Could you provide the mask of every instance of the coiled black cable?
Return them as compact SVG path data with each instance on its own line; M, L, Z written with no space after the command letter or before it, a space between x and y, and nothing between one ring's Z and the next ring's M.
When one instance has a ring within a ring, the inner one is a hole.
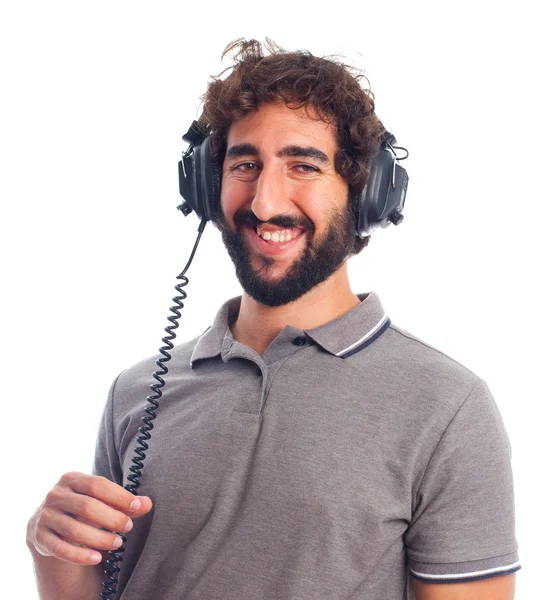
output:
M156 411L159 407L159 401L162 396L161 388L166 384L162 377L168 373L168 367L164 364L172 359L168 351L174 348L172 341L176 336L175 330L179 327L178 320L181 316L180 309L184 307L183 302L187 296L183 289L190 281L185 275L194 257L197 247L208 219L203 218L200 223L197 238L188 262L183 270L176 278L183 281L174 287L179 294L172 299L176 304L169 309L174 314L167 317L171 324L164 329L169 334L161 339L164 344L159 350L162 356L155 361L159 369L151 376L158 382L150 385L150 389L155 393L147 397L148 404L144 410L149 416L142 417L143 426L138 429L142 435L135 438L140 447L134 448L135 455L132 459L133 465L128 469L133 473L126 477L132 483L124 485L125 489L136 495L140 484L141 471L145 457L145 452L148 448L146 441L151 438L150 432L154 427L152 422L156 417ZM102 600L113 599L117 591L118 577L114 576L119 573L121 569L116 565L123 560L122 555L125 551L124 544L128 539L124 534L119 532L123 545L116 549L108 552L111 558L106 561L108 566L105 570L106 579L102 584L104 590L101 594Z

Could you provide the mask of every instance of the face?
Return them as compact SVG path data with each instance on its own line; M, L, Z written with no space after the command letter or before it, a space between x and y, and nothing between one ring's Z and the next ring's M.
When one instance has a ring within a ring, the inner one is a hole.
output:
M228 131L227 148L222 171L221 203L222 215L218 224L225 245L235 265L237 276L245 292L259 302L269 306L281 306L294 301L334 274L350 254L354 244L355 234L354 217L348 201L348 185L334 168L334 158L338 150L334 127L307 115L305 109L292 110L280 102L261 105L259 109L234 122Z

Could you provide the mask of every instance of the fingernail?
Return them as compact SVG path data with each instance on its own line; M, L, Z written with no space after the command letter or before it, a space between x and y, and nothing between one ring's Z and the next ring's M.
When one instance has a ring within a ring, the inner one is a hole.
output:
M90 559L92 562L99 563L102 559L102 557L100 553L96 552L92 552L90 555Z
M117 548L121 546L123 542L121 537L120 536L116 536L112 547L113 549Z
M141 501L138 499L134 499L130 505L130 509L135 511L140 509L141 505Z
M132 529L133 525L132 520L130 519L128 519L127 523L124 530L122 531L125 533L129 532Z

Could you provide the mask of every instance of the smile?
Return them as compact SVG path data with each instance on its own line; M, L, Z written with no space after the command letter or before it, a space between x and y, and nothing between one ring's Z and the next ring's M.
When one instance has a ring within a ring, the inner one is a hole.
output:
M303 231L302 229L294 228L290 229L288 228L276 230L268 230L263 226L258 226L256 229L257 235L261 237L263 240L276 242L277 243L289 242L299 236Z
M293 229L287 229L283 228L269 231L261 226L255 229L248 223L243 226L246 238L253 247L263 253L275 256L285 254L298 245L303 236L304 230L295 228Z

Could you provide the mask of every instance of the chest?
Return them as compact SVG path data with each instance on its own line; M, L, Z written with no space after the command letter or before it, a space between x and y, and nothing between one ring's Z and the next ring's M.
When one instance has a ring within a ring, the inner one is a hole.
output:
M185 380L168 380L163 404L159 410L144 463L140 492L154 500L156 516L168 530L179 531L179 536L191 539L206 527L218 532L232 522L264 536L273 527L271 539L277 539L279 523L293 523L292 532L333 531L334 535L362 539L366 534L377 535L390 527L396 536L405 530L411 513L411 485L414 469L413 440L406 434L397 403L389 402L388 390L382 395L375 389L364 388L360 394L347 374L335 374L316 384L289 368L282 367L259 376L257 366L242 365L242 377L220 378L200 390ZM126 435L124 449L124 473L128 472L135 444L132 436Z

